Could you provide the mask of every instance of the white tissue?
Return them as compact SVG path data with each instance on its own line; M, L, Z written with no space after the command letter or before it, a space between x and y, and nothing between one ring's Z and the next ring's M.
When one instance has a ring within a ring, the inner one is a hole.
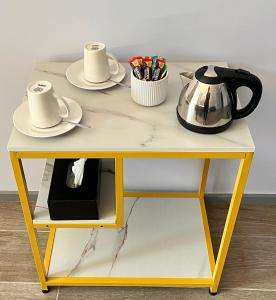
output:
M82 183L83 176L85 163L87 159L82 158L74 162L74 163L72 167L72 171L75 177L74 178L74 183L76 186L80 186Z

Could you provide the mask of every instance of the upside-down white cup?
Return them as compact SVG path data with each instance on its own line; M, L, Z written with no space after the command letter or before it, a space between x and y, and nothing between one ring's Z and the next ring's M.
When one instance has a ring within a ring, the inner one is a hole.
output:
M68 117L69 113L69 108L66 102L55 94L52 85L49 81L40 80L30 83L27 87L27 94L29 106L29 111L32 124L36 127L41 128L48 128L56 125L64 118Z
M84 46L84 76L87 81L95 83L106 82L112 75L116 75L119 71L119 64L115 57L110 54L111 53L106 52L106 48L105 44L98 42L92 42L94 43L89 43ZM116 66L116 70L112 73L110 69L109 61L113 61Z
M133 71L131 73L131 96L134 101L139 104L145 106L155 106L160 104L166 100L168 91L168 71L164 78L161 79L156 81L148 81L140 80L134 76Z

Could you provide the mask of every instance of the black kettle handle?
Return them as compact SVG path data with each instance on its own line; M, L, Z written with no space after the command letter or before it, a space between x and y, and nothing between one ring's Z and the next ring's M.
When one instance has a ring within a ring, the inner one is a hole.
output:
M229 82L229 87L233 96L234 103L233 108L233 118L236 119L244 118L253 112L259 103L262 93L262 84L259 78L256 76L247 71L241 69L237 69L236 71L235 69L235 76ZM252 97L248 104L244 107L240 109L237 109L237 89L242 86L245 86L252 90Z

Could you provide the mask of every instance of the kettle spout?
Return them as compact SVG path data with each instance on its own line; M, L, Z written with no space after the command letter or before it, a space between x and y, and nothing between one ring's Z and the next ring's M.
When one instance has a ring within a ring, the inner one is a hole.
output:
M186 86L193 78L194 74L193 72L185 71L180 73L179 73L183 86Z

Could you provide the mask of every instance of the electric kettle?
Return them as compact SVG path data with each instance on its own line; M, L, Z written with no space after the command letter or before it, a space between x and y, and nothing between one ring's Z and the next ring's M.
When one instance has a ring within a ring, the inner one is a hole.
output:
M214 66L203 66L194 73L186 72L179 73L181 77L188 79L189 82L185 84L181 92L177 109L177 116L181 125L188 129L199 133L212 134L222 132L230 126L233 119L238 119L246 117L255 110L260 100L262 93L262 85L259 78L247 71L240 69L233 69ZM244 108L237 109L237 89L242 86L245 86L252 90L252 98Z

